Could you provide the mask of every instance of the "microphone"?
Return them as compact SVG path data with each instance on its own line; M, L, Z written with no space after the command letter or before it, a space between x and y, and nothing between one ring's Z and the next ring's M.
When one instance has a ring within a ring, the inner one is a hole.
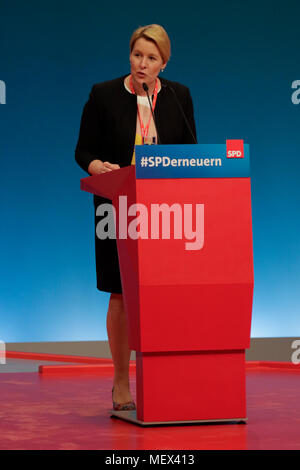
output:
M142 86L147 95L148 100L152 115L154 124L156 130L157 136L157 143L160 144L160 139L156 123L153 111L152 106L150 99L148 90L149 90L148 86L144 81L142 85Z
M176 95L175 91L171 85L169 84L164 83L163 86L164 87L166 88L169 87L173 94L176 102L181 112L187 127L193 139L195 144L197 144L197 141L186 116L180 102L179 101Z

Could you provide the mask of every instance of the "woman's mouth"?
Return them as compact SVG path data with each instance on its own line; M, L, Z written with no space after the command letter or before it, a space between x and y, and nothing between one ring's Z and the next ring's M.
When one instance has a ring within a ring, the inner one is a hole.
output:
M145 73L141 72L137 72L137 76L141 78L143 78L147 75Z

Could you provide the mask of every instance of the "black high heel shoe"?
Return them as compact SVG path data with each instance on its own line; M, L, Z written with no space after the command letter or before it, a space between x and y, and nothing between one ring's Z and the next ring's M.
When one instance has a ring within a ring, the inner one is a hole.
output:
M113 401L113 396L114 386L112 389L112 394L113 410L116 411L124 411L135 410L136 408L134 401L129 402L120 404Z

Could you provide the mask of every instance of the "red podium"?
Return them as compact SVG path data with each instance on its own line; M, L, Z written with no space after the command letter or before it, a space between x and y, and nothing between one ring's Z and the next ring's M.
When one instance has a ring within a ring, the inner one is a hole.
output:
M133 166L81 180L81 189L111 199L116 210L116 221L120 221L119 196L127 197L127 207L135 205L140 215L142 209L148 211L148 238L123 237L118 239L120 228L117 223L117 241L124 298L128 321L130 348L136 351L136 391L137 411L111 412L116 416L144 425L171 423L226 421L243 422L247 420L245 390L245 349L250 346L250 334L253 290L253 264L250 178L193 178L137 179ZM170 207L174 204L201 206L203 210L202 244L201 249L186 249L187 238L178 239L174 236L176 224L171 210L171 234L164 237L161 226L159 236L150 237L151 211L154 204L164 204ZM128 225L135 217L128 214Z

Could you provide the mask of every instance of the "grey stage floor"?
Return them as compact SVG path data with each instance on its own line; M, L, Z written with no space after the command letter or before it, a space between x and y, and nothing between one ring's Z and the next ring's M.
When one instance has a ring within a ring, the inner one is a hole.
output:
M72 364L74 365L75 363L66 362L44 361L33 360L25 359L20 359L6 358L6 364L0 364L0 373L6 373L29 372L38 372L39 366L42 365L59 365L68 364L68 365Z

